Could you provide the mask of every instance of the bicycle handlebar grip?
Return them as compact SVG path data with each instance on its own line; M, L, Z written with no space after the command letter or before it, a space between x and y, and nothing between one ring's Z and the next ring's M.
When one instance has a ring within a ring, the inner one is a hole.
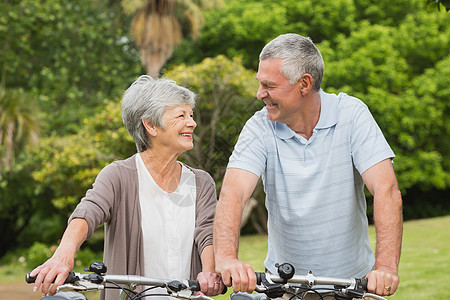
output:
M27 272L25 279L25 280L28 284L33 283L35 282L36 278L37 277L31 277L30 274L32 272L28 273Z
M265 273L261 272L255 272L256 277L258 286L260 283L261 285L261 283L265 278Z
M196 280L188 280L188 284L190 289L193 291L201 291L201 288L199 282ZM225 285L224 288L221 292L221 294L226 294L227 291L227 287Z
M79 280L78 276L76 276L74 272L70 272L64 283L73 283ZM34 283L36 279L36 275L35 277L31 277L30 274L31 272L26 274L25 281L30 284L30 283ZM54 280L51 282L54 283Z
M199 291L201 290L199 282L196 280L188 280L188 284L190 289L193 291Z
M366 278L361 278L361 284L364 291L367 291L368 279Z

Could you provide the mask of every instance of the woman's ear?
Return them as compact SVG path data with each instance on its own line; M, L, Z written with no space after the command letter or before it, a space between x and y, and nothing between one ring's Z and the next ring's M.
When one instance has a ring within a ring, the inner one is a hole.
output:
M302 76L299 80L300 85L299 86L300 91L301 95L305 95L309 93L312 89L314 80L312 76L310 74L306 73L302 75Z
M144 126L145 127L147 132L152 136L156 136L157 133L156 126L151 123L147 120L146 119L142 119L142 122Z

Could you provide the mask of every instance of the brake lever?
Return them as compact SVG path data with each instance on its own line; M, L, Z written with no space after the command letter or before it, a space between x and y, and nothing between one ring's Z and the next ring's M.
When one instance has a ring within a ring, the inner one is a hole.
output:
M102 285L83 280L79 280L81 281L78 281L74 284L65 284L57 287L57 292L70 291L82 291L82 292L98 290L102 290L104 289L104 285Z
M181 291L174 293L172 293L169 295L177 298L190 299L197 299L210 300L214 300L213 298L203 295L193 295L191 290L182 290Z
M282 288L282 284L278 283L274 283L270 280L267 278L265 273L260 273L260 285L257 285L256 290L265 294L269 297L272 298L282 297L285 292Z
M85 287L71 284L65 284L57 287L57 292L74 291L86 291L86 289Z

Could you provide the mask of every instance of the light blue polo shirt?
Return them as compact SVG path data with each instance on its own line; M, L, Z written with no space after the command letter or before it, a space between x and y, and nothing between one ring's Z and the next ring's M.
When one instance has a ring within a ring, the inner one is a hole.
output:
M375 164L387 158L393 158L394 154L366 105L358 99L342 93L338 95L321 92L321 110L319 120L309 141L299 135L282 123L268 120L266 107L256 113L244 126L227 167L244 169L262 177L266 198L266 207L268 211L268 251L264 266L270 271L276 273L275 263L289 262L294 265L297 275L305 275L311 270L316 276L347 277L365 276L372 268L375 261L368 239L368 221L366 215L366 203L361 174Z

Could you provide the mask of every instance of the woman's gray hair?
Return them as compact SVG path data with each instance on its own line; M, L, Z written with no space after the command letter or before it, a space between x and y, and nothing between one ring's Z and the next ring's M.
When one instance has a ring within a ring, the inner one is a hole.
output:
M147 75L141 76L125 91L122 102L122 116L123 122L127 130L133 138L136 144L138 152L142 152L151 147L151 142L142 121L143 119L160 128L164 128L162 117L165 111L169 108L181 105L190 105L193 109L195 105L195 94L186 88L177 85L174 81L167 78L155 79Z
M313 78L313 90L319 92L324 72L324 62L320 52L309 37L304 37L297 34L290 33L281 35L269 42L263 49L260 54L259 60L268 59L282 58L281 74L286 78L291 85L297 83L300 78L305 74L310 74Z

